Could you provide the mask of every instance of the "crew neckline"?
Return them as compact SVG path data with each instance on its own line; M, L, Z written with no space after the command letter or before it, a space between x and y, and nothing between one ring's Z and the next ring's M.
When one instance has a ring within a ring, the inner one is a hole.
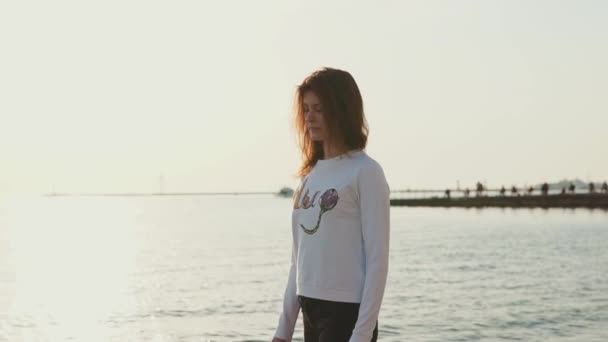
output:
M363 149L355 149L343 153L334 157L327 159L319 159L317 162L318 165L322 165L331 163L332 162L336 161L349 157L354 157L359 155L363 153Z

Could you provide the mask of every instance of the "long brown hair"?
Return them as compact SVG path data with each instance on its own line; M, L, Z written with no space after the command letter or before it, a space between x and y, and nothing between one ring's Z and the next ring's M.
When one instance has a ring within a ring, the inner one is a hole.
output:
M349 151L355 149L362 149L366 146L369 129L364 115L362 95L352 75L346 71L327 67L314 72L299 85L296 92L295 107L295 121L298 140L302 155L302 163L298 172L298 176L302 177L307 175L319 160L324 158L323 143L312 141L305 126L305 119L303 99L305 93L311 91L320 99L322 108L323 116L328 132L328 136L333 139L332 143L337 144Z

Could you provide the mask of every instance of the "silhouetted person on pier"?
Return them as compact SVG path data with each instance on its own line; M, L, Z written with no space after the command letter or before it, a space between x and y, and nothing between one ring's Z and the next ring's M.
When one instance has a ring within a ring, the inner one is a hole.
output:
M532 195L532 194L534 190L534 189L531 185L528 189L528 195Z
M504 197L506 192L506 190L504 186L502 186L500 190L500 195Z
M604 181L601 188L602 192L604 192L606 194L608 194L608 184L605 180L605 183Z
M564 187L562 187L561 194L564 195L566 194L566 188Z
M576 188L574 184L575 183L571 183L569 187L569 192L574 193L575 193L575 188Z
M547 196L548 195L549 187L548 183L544 182L546 183L543 183L541 187L541 191L543 196Z
M514 186L512 186L511 191L511 195L514 196L518 195L518 189Z
M450 197L450 189L446 189L445 192L446 197L449 199Z
M590 182L589 185L589 193L594 193L595 191L595 184L592 182Z
M464 196L468 198L470 194L470 191L467 187L464 191Z
M484 190L484 185L479 182L477 182L476 189L476 196L478 196L478 197L482 195Z

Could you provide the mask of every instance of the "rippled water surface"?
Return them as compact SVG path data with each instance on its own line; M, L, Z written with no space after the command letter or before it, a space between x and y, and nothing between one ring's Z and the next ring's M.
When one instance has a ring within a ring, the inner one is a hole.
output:
M269 341L276 325L287 275L290 240L290 200L270 197L70 197L3 199L0 203L0 341ZM608 341L608 212L576 210L393 208L390 274L380 318L380 341ZM301 319L296 326L294 341L303 341Z

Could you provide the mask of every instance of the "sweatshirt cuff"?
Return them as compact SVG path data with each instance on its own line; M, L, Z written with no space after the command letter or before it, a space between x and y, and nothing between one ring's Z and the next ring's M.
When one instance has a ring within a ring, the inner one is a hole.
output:
M289 331L285 328L281 327L278 327L273 337L273 338L277 338L282 339L286 341L290 342L293 336L293 331Z
M289 338L284 337L277 335L276 335L272 337L274 338L272 339L276 338L284 340L287 342L290 342L293 341Z
M355 334L354 333L351 335L351 339L350 337L349 342L370 342L372 339L373 335Z

